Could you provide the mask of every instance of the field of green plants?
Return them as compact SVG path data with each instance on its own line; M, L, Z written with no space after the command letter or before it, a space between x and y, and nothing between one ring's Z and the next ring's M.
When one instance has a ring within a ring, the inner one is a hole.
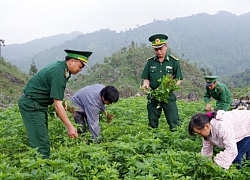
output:
M236 180L249 179L250 175L250 171L249 164L245 163L242 169L238 171L234 165L228 170L219 167L210 160L200 155L200 151L202 146L200 137L191 137L188 135L187 126L191 116L195 113L203 111L204 106L204 102L192 102L178 101L179 113L181 119L182 125L176 132L171 132L168 127L163 115L160 119L160 125L158 129L152 130L148 129L148 124L145 97L137 97L133 98L121 99L115 104L107 106L108 112L114 114L115 117L109 125L102 115L100 121L102 129L102 143L98 144L93 142L89 133L82 135L76 139L70 139L67 134L67 130L59 118L50 116L49 119L49 130L51 145L51 158L46 160L41 158L35 149L29 148L25 129L17 106L0 111L0 180L15 180L84 180L114 180L118 179L133 180L169 180L167 179L190 180L231 179ZM217 152L221 149L214 149Z

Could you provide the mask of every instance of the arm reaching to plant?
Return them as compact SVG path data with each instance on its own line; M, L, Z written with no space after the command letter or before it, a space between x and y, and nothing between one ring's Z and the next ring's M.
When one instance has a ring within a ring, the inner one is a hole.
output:
M104 110L104 113L107 118L108 115L107 110Z
M204 109L209 110L211 109L211 106L208 102L206 105L206 108Z
M62 101L55 99L54 98L54 103L55 109L58 115L67 128L68 130L68 134L70 138L77 138L78 136L77 130L76 129L72 124L69 119L66 113L65 109L62 104Z
M208 104L207 102L205 109L207 111L212 111L213 113L214 109L209 103Z
M107 123L111 123L112 119L113 121L114 115L112 114L108 114L107 110L104 110L104 113L107 119L106 123L107 121Z

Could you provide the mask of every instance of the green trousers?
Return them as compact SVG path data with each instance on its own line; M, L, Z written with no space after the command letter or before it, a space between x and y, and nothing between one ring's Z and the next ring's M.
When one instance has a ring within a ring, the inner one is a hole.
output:
M48 107L45 107L40 105L35 101L22 95L19 99L18 104L24 124L26 128L29 140L30 146L33 148L38 148L38 152L42 154L44 159L45 158L49 158L50 154L50 143L48 133L48 117L47 113Z
M159 123L159 119L161 115L162 109L163 109L165 117L170 128L172 130L178 126L180 126L180 123L179 118L177 105L176 101L176 97L174 93L170 93L170 97L168 99L168 103L163 102L160 102L153 98L151 99L149 95L148 97L148 101L147 106L149 123L149 127L156 128L158 127ZM161 106L159 107L157 109L157 106Z

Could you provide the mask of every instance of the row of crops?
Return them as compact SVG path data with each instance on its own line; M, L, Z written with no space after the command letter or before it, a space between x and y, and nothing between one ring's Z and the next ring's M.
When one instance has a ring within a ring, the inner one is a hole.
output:
M225 170L213 164L213 162L200 155L201 143L201 137L191 137L188 135L187 126L191 116L195 113L203 111L204 106L204 102L192 102L178 101L179 113L181 119L182 125L176 132L171 132L168 127L163 115L160 119L160 124L157 130L148 129L148 125L145 97L121 99L115 104L107 106L107 110L115 116L114 120L108 125L102 115L100 121L102 129L102 143L98 144L94 144L89 133L82 135L76 139L70 139L67 135L67 131L59 118L53 116L49 117L49 130L51 145L51 159L42 159L35 149L29 148L25 129L17 106L4 110L0 112L0 179L41 180L45 179L58 180L109 180L121 179L130 180L134 179L143 180L191 179L198 179L202 180L215 179L246 179L250 177L250 164L244 162L242 170L237 170L233 165L229 170ZM215 149L216 152L221 149Z

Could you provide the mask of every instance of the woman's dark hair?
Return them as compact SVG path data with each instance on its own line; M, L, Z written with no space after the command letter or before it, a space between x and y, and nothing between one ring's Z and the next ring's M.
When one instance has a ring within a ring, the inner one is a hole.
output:
M109 103L117 102L119 98L119 93L117 89L113 86L107 86L103 88L100 93L101 97L103 97L105 100L111 102Z
M196 128L200 130L204 128L207 123L210 123L211 119L215 118L217 113L215 112L209 114L208 113L206 114L202 113L198 113L192 116L191 120L190 121L188 130L190 135L192 136L196 134L194 132L193 129Z

